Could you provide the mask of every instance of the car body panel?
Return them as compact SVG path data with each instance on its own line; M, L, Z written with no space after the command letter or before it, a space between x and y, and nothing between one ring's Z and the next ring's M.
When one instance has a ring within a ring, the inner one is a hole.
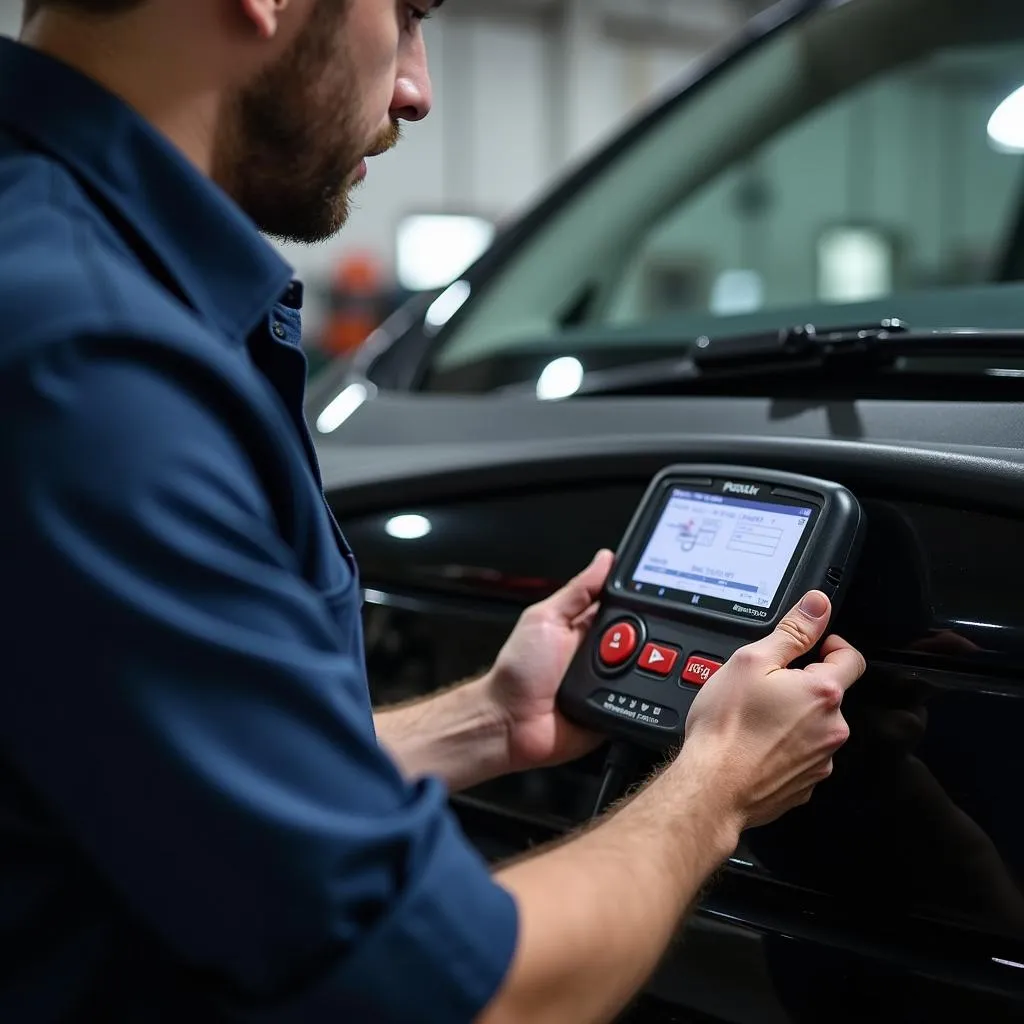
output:
M747 838L724 877L709 891L681 946L650 986L681 1011L708 1013L721 1020L856 1020L870 998L892 1000L879 1020L907 1020L927 1006L960 1005L995 1021L1015 1019L1022 1009L1024 938L1020 880L1024 875L1024 827L1017 782L1024 770L1024 601L1007 601L1004 580L1024 579L1024 421L1016 404L857 402L843 408L799 408L787 419L771 400L719 398L605 399L546 404L527 400L384 395L367 402L320 447L327 496L360 562L367 601L368 657L376 700L404 699L485 669L524 606L551 591L586 563L600 545L614 547L652 475L672 461L724 461L765 465L838 479L862 497L868 518L868 538L857 579L838 624L868 655L872 667L847 700L853 735L830 783L810 806ZM497 781L454 801L475 843L497 858L582 822L597 785L600 760ZM388 536L387 520L403 513L426 516L432 530L414 542ZM810 962L831 985L850 989L846 1008L824 1018L829 987L809 984L802 965ZM717 949L723 963L745 964L751 978L738 988L690 949Z

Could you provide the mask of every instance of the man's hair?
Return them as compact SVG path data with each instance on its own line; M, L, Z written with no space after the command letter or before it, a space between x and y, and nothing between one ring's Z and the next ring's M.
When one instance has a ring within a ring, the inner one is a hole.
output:
M141 5L146 0L24 0L24 10L23 17L26 22L44 8L61 8L69 11L86 14L107 15L122 13Z

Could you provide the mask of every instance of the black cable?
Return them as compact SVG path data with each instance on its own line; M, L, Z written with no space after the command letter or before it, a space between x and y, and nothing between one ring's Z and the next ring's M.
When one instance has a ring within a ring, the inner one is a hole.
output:
M611 744L604 763L603 777L591 816L591 820L597 818L607 806L620 797L628 784L638 761L638 753L632 745L621 741L615 741Z

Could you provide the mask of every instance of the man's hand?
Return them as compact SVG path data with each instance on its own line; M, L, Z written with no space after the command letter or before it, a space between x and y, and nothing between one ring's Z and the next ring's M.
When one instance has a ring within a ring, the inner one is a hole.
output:
M846 690L863 674L866 665L861 654L839 637L830 635L820 647L821 660L801 669L788 668L793 661L812 650L822 636L832 611L827 596L816 591L805 596L770 635L739 650L704 686L688 714L683 759L693 759L713 770L720 781L727 780L728 800L741 816L741 828L764 824L811 797L815 785L825 780L832 772L832 756L847 740L850 732L839 708Z
M601 739L571 725L555 710L555 697L560 683L595 614L597 599L614 559L610 552L600 551L588 568L550 597L526 610L487 675L426 699L376 712L376 734L409 777L431 774L441 777L453 792L508 773L573 759L597 745Z
M793 608L772 635L741 650L705 685L690 711L683 751L671 765L595 825L565 842L502 868L496 878L514 894L519 910L519 936L514 963L503 987L477 1024L597 1024L614 1019L650 975L711 873L734 851L742 829L767 822L808 799L814 786L830 773L832 755L849 735L840 711L841 697L865 669L862 656L842 640L830 636L821 647L822 660L798 670L787 666L816 647L831 614L827 597L815 591L803 610ZM621 898L623 865L629 873L629 899Z
M597 746L601 738L568 722L556 709L555 699L560 683L595 616L598 598L612 566L613 554L602 549L587 568L550 597L530 607L524 612L485 680L490 697L508 728L508 771L515 771L552 765L575 759Z

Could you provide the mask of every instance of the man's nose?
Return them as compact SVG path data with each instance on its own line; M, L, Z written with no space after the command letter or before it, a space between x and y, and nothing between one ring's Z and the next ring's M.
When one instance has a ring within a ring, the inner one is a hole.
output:
M393 120L420 121L430 113L433 97L425 44L421 37L408 54L404 55L399 67L390 113Z

